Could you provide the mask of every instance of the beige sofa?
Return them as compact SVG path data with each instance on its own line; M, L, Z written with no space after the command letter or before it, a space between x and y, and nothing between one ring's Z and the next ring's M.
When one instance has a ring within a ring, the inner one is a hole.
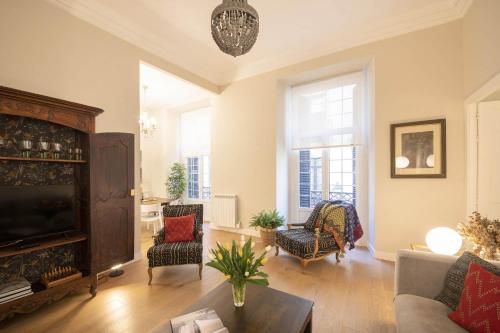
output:
M468 332L449 319L447 315L452 310L443 303L433 300L441 291L443 287L447 272L452 265L456 261L457 257L407 250L401 250L397 252L395 278L395 292L394 307L397 331L399 333L430 333L457 332L466 333ZM494 264L499 265L496 261Z

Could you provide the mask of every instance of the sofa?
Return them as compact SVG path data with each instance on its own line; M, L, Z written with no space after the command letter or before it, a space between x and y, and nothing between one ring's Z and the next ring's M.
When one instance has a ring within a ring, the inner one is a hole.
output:
M446 305L433 299L440 293L443 288L447 272L459 257L407 250L401 250L397 252L395 272L395 291L394 308L397 331L399 333L431 333L454 332L466 333L468 332L452 321L447 316L452 310ZM494 262L495 266L500 266L499 262Z

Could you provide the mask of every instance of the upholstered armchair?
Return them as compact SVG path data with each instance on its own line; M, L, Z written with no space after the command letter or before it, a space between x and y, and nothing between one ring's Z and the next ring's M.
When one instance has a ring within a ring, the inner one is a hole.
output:
M331 254L335 253L337 262L340 262L339 255L340 249L336 241L331 233L324 232L320 232L320 229L316 227L316 221L321 209L325 202L320 202L315 207L308 219L305 223L288 224L288 230L281 230L276 233L276 256L279 255L280 246L286 252L300 260L303 268L306 268L309 262L320 260Z
M203 265L202 261L203 247L202 239L203 237L203 204L198 204L194 205L179 205L165 206L163 209L163 217L177 217L195 214L194 241L170 243L164 243L165 233L164 228L161 228L157 235L153 236L154 240L154 245L148 250L147 255L149 262L149 266L148 270L149 280L148 284L150 285L152 280L152 269L155 267L176 265L195 264L199 264L199 277L202 278L202 271Z

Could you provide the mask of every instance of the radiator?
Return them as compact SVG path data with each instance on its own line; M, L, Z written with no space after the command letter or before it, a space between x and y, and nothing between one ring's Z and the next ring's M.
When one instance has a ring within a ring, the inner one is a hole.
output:
M211 210L211 221L209 221L215 225L213 226L219 227L236 228L237 222L237 196L233 195L215 194L212 199Z

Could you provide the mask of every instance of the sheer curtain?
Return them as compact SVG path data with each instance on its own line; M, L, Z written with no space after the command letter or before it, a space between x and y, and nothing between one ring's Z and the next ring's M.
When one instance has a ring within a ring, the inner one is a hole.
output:
M210 156L211 130L211 108L205 108L182 113L180 121L181 123L181 152L183 157L204 156Z
M360 71L319 82L292 87L292 110L291 114L292 136L292 149L297 150L361 145L363 140L363 83L363 75Z

